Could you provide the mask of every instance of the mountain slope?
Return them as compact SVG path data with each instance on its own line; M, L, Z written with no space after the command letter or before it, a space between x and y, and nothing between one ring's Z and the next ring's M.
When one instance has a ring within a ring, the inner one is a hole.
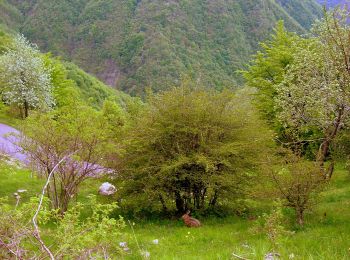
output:
M43 55L43 58L50 68L52 72L52 82L56 89L60 89L61 93L66 92L68 98L72 98L76 100L80 100L88 105L97 108L101 108L105 100L111 100L117 102L123 107L127 104L134 102L133 98L126 94L109 87L94 77L88 74L72 63L63 61L50 55ZM13 35L0 28L0 56L12 47L13 40ZM61 101L66 102L66 99ZM55 100L59 103L60 101Z
M8 28L18 29L19 24L20 26L21 18L21 14L19 10L14 6L3 0L0 0L0 29L4 30L8 30Z
M268 35L277 20L284 19L287 29L302 33L310 26L313 20L321 15L321 7L313 0L214 0L97 0L32 0L28 1L14 0L7 0L7 4L22 14L21 31L45 51L50 51L76 63L87 71L96 75L106 83L135 95L142 95L147 86L159 91L178 84L182 76L190 76L205 86L220 88L226 86L231 87L241 80L237 72L248 61L249 57L258 47L258 43Z

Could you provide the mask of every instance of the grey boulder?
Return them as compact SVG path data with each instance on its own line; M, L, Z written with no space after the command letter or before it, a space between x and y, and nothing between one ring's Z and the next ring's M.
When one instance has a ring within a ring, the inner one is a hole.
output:
M100 195L109 196L115 194L117 190L115 186L107 182L106 182L102 184L99 189L99 193Z

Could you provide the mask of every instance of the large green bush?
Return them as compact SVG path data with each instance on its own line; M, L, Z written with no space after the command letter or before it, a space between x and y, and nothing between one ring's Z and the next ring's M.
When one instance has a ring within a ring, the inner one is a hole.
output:
M175 209L181 213L189 208L199 210L215 207L223 203L232 202L237 198L242 198L254 178L260 154L264 153L264 144L269 135L259 123L258 119L249 103L248 93L236 94L230 91L216 92L182 86L150 97L148 101L148 106L144 112L136 121L125 140L125 155L124 160L125 166L120 175L123 188L123 205L137 205L138 209L146 208L161 211L171 211Z

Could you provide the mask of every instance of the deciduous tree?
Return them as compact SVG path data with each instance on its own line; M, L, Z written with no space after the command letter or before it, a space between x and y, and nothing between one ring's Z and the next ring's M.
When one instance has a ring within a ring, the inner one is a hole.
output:
M300 45L296 46L293 55L293 62L289 67L282 82L278 87L275 99L277 106L279 120L285 127L291 129L303 142L301 134L316 129L321 132L320 139L320 145L317 153L316 158L321 168L329 155L331 145L341 130L348 127L350 107L350 66L349 62L350 58L350 28L347 21L348 17L347 11L336 10L330 13L327 13L323 21L316 25L314 29L314 37ZM325 177L331 177L334 165L332 164L324 173Z
M42 177L47 178L53 167L63 158L68 156L64 163L60 164L53 176L51 181L48 186L47 193L51 201L53 208L59 209L62 214L68 209L69 202L77 194L80 184L88 178L98 177L102 174L112 171L106 167L108 163L106 159L109 154L115 148L112 139L115 135L112 131L102 113L86 106L78 106L76 107L66 107L48 114L29 117L23 129L22 135L20 137L19 144L35 171ZM119 131L115 127L113 131Z
M326 183L321 173L320 167L312 162L306 161L294 155L285 154L284 159L280 168L270 170L269 176L277 192L277 196L282 200L284 206L291 208L295 211L296 218L298 225L303 225L305 212L310 209L317 201L316 196L322 189Z
M4 54L0 58L0 89L3 100L8 104L17 106L21 111L22 117L28 117L29 109L37 109L46 110L54 105L54 100L52 94L52 87L50 74L50 70L45 65L39 51L36 46L29 43L23 36L20 35L15 38L11 48Z

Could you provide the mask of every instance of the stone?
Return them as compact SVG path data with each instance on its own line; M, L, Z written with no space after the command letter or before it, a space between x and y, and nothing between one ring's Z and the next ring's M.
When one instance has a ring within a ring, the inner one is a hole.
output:
M109 196L115 194L117 190L115 186L107 182L106 182L102 184L99 189L99 193L100 195Z

